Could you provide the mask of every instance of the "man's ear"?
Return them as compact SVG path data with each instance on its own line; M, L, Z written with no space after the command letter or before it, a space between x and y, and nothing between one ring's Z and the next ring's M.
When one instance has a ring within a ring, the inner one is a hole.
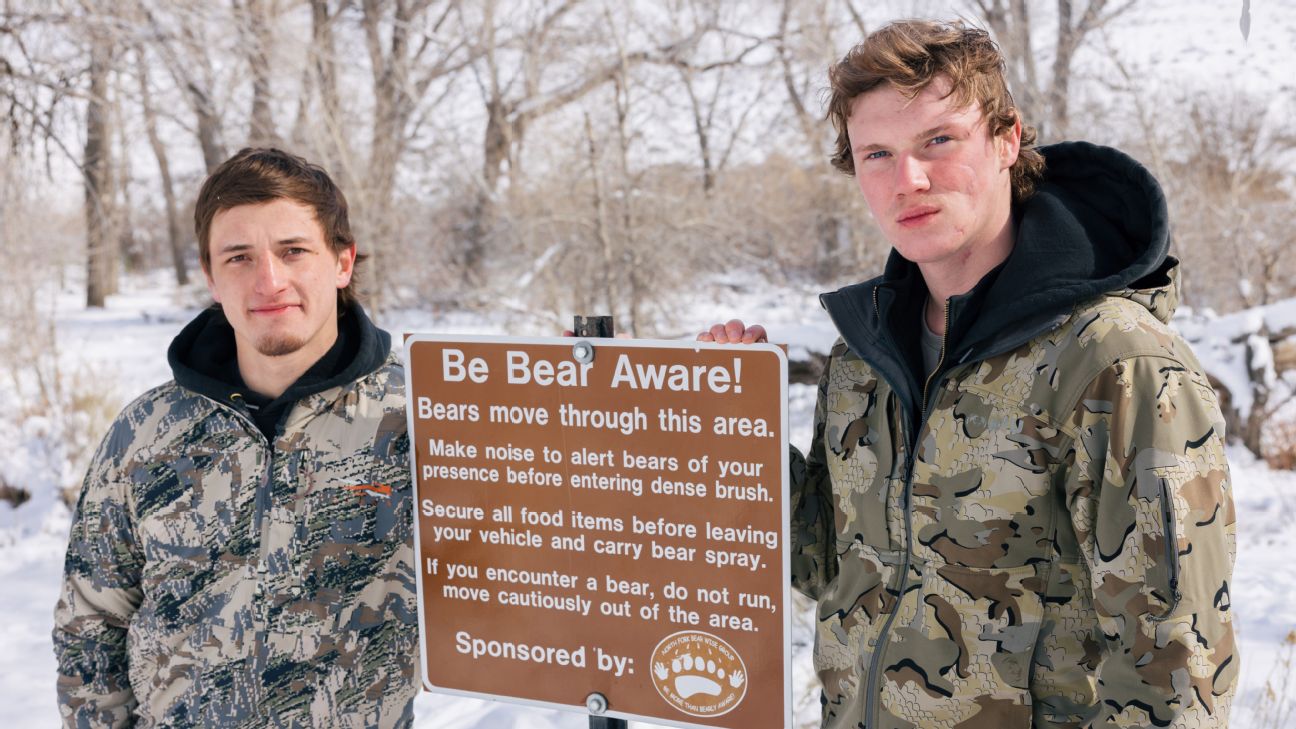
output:
M1014 111L1014 121L1012 126L999 135L999 148L1001 169L1007 170L1017 161L1020 150L1022 127L1020 115Z
M337 267L336 289L343 289L350 283L354 269L354 265L357 253L357 247L355 243L337 253L337 257L338 269Z

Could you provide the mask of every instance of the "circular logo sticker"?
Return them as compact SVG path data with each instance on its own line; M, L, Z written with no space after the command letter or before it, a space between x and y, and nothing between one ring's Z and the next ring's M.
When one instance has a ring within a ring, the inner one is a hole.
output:
M747 674L742 659L732 647L721 638L705 632L689 630L675 633L662 640L654 650L651 659L653 684L666 702L687 715L699 717L712 717L722 715L732 710L744 699L747 687Z

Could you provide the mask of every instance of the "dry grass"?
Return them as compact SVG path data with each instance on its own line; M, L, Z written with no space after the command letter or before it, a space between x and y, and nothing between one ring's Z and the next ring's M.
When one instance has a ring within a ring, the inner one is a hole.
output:
M1254 715L1255 720L1252 726L1256 729L1289 729L1296 720L1296 696L1292 696L1296 688L1293 681L1293 676L1296 672L1296 629L1286 635L1279 653L1267 679Z

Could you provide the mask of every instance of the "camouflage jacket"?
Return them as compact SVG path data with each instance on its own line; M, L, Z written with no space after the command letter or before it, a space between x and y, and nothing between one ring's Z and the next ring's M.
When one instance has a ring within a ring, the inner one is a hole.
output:
M814 662L822 684L823 727L882 729L897 727L1225 727L1238 672L1228 588L1235 551L1235 521L1222 421L1214 393L1189 347L1166 324L1176 303L1175 261L1165 257L1164 243L1150 243L1117 284L1098 296L1083 286L1061 310L1057 287L1021 287L1021 275L1052 264L1031 258L1028 211L1019 224L1018 248L989 284L950 302L943 360L923 383L907 375L890 320L914 271L893 256L888 275L825 299L843 337L833 349L819 387L813 448L793 472L793 582L819 604ZM1066 157L1089 149L1054 149L1047 162L1065 168ZM1016 307L995 304L1010 283Z
M291 407L272 445L241 410L170 382L143 394L119 415L95 457L84 484L72 528L54 634L60 706L66 726L381 727L410 725L418 660L403 366L385 348L374 369L357 379L306 396Z

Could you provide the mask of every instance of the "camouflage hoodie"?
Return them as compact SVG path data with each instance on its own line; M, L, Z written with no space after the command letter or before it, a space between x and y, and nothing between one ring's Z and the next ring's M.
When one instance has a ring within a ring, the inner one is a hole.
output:
M93 458L74 517L54 631L60 709L66 726L374 727L409 726L418 654L403 370L386 333L372 326L357 306L343 317L359 349L338 374L286 393L295 399L271 443L253 424L236 388L209 376L214 351L233 356L232 332L217 309L202 313L172 344L171 361L176 380L149 391L124 409Z
M820 384L813 446L803 464L793 463L793 570L795 586L818 602L815 665L822 683L823 727L959 727L1225 727L1238 671L1229 590L1235 547L1235 521L1222 420L1213 391L1188 345L1166 325L1176 304L1175 259L1165 257L1169 241L1165 201L1155 180L1133 160L1114 150L1072 142L1045 148L1048 175L1035 196L1015 209L1016 245L1009 259L967 294L949 300L942 358L932 374L920 381L919 304L928 296L916 268L893 253L883 276L822 297L841 334Z

